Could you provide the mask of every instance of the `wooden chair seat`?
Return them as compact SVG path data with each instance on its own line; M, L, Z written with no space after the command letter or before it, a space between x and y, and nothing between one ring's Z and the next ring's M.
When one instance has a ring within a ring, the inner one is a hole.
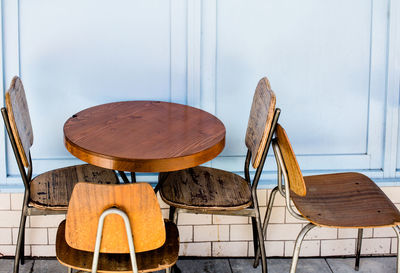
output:
M294 203L303 216L316 225L323 226L345 228L364 228L373 227L394 226L400 223L400 214L398 210L389 199L376 184L363 174L357 173L339 173L332 174L309 176L304 177L307 190L307 194L303 197L292 193L291 196Z
M166 233L167 234L166 241L163 246L157 249L145 252L136 253L136 259L139 271L140 272L150 272L168 268L174 265L178 259L179 245L179 237L176 225L166 219L165 223ZM56 254L60 263L78 270L91 271L93 255L92 252L83 251L72 248L68 245L65 239L65 220L59 226L56 239ZM129 254L116 254L100 253L99 260L98 272L132 272L131 262Z
M118 184L119 182L117 177L114 171L87 164L78 165L52 170L39 175L32 180L30 184L30 197L31 195L30 205L39 208L47 208L57 210L66 210L74 187L77 182L90 182L102 184Z
M251 195L249 183L240 176L233 173L217 169L205 167L195 167L189 169L161 174L159 179L161 183L160 194L163 200L169 205L180 208L190 208L199 209L203 208L211 210L237 210L251 206Z

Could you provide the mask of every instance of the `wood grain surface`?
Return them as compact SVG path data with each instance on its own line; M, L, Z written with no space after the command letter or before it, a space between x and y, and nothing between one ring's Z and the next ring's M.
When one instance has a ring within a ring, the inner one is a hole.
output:
M66 147L73 155L86 162L106 168L123 171L150 172L172 171L197 166L214 158L223 150L225 143L225 128L222 122L212 115L202 110L180 104L152 101L127 101L101 105L86 109L74 115L65 122L64 129L64 142Z
M100 215L108 208L115 207L124 211L129 217L134 241L135 251L140 252L152 250L160 247L164 244L166 237L164 223L158 201L152 187L146 183L138 183L115 185L110 185L87 183L78 183L74 188L68 209L65 235L67 243L73 248L86 251L93 251L95 244L97 230L97 226ZM107 253L129 253L129 248L123 219L118 215L113 214L106 217L104 224L102 241L100 251Z
M114 171L87 164L78 165L52 170L37 176L30 182L30 198L31 200L30 205L39 208L50 208L54 210L66 210L74 187L79 182L90 182L102 184L119 184L118 178Z
M22 162L25 167L29 167L29 150L33 143L33 132L26 97L24 89L22 82L19 77L15 76L12 80L9 90L6 93L5 99L8 116L13 136L14 136L19 153L21 157Z
M165 243L159 248L146 252L136 253L136 258L139 272L151 272L168 268L174 265L178 259L179 245L179 236L177 227L172 222L166 221L165 224L165 231L167 235ZM61 264L80 270L91 271L93 253L85 251L78 250L70 247L65 240L65 221L63 221L58 228L56 240L56 255ZM100 253L99 257L98 272L132 272L132 268L129 254L118 254Z
M246 145L251 152L252 156L252 165L255 169L259 166L264 149L270 132L275 109L276 99L274 92L271 89L268 79L264 76L259 82L256 88L253 98L245 140Z
M388 226L392 226L400 224L400 214L398 210L392 202L374 182L365 175L358 173L339 173L332 174L309 176L304 177L307 188L307 195L303 197L293 194L292 199L296 207L303 216L316 225L323 226L343 228L367 228Z
M275 131L278 145L282 155L289 179L289 185L291 190L296 194L300 196L306 196L306 186L299 166L297 161L293 150L286 133L282 126L279 124L277 124Z
M215 210L236 210L248 207L252 204L250 188L246 180L240 176L233 173L217 169L201 166L174 172L160 174L159 181L161 183L160 194L162 198L166 203L175 207L184 208Z

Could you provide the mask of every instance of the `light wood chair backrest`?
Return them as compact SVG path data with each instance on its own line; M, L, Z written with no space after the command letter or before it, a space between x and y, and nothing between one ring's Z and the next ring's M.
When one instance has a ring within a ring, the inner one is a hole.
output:
M274 114L276 99L274 92L271 89L268 79L264 76L259 82L256 88L253 100L249 118L245 141L247 148L251 151L252 157L252 165L255 169L259 166L264 149L270 132Z
M12 80L9 90L6 93L5 99L6 103L6 107L11 128L22 162L25 167L29 167L29 150L33 143L33 132L26 98L24 88L22 82L19 77L15 76Z
M293 150L286 133L283 127L279 124L277 124L275 131L278 145L281 152L288 176L290 188L294 193L300 196L306 196L306 187L304 179L297 161Z
M148 183L137 183L118 185L111 185L80 182L74 188L67 212L65 238L67 243L73 248L81 250L93 252L95 247L97 227L100 216L106 209L113 207L120 209L128 215L130 222L134 242L135 252L142 252L147 251L161 247L164 243L166 239L165 227L159 204L153 189ZM109 253L129 253L129 249L124 222L121 216L112 213L105 218L100 252Z

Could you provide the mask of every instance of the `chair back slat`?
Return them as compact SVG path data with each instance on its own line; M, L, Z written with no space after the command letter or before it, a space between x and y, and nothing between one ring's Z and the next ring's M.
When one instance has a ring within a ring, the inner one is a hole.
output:
M296 194L300 196L306 196L306 186L299 165L297 161L293 150L286 133L283 127L279 124L277 124L275 131L278 145L283 158L284 163L285 165L289 180L290 190Z
M66 222L66 230L65 234L66 242L73 248L81 250L93 252L95 247L96 236L99 218L102 213L108 208L115 207L125 212L129 218L134 242L135 252L142 252L147 251L161 247L164 243L166 239L165 226L159 205L153 189L148 183L137 183L118 185L108 185L80 182L75 187L69 204ZM124 222L120 216L114 214L106 217L104 223L103 234L100 251L106 253L129 253L129 249Z
M251 151L252 157L252 165L255 169L259 166L264 149L270 132L274 114L276 99L274 92L271 89L268 79L264 76L259 82L256 88L253 100L249 118L245 141L247 148Z
M6 93L5 99L9 122L22 162L25 167L29 167L29 150L33 143L33 132L27 102L23 85L19 77L15 76L12 81L9 89Z

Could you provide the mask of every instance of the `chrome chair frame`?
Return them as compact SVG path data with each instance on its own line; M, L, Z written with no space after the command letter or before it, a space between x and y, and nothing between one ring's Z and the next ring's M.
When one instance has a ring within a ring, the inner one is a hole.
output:
M290 203L290 197L289 180L287 172L280 149L275 138L272 141L272 145L277 165L278 185L272 190L268 204L263 224L263 234L267 233L266 232L276 194L278 191L285 199L286 207L290 214L297 219L309 221L294 210ZM293 257L291 266L290 273L295 273L297 265L302 242L306 234L312 229L317 226L311 222L304 226L298 235L295 244L293 253ZM355 270L358 271L359 267L359 263L361 247L362 234L363 229L358 229L358 233L356 251L356 261ZM400 226L394 226L393 228L397 236L397 273L400 273ZM254 264L258 266L260 255L260 250L258 247L256 254ZM284 182L283 184L282 175L284 178Z
M133 273L138 273L137 263L136 261L135 250L133 242L133 238L129 219L128 215L123 211L117 208L109 208L102 213L99 219L98 227L97 229L96 240L92 264L92 273L96 273L97 271L99 255L102 237L104 221L107 216L111 214L116 214L122 217L124 221L125 225L126 233L129 247Z

